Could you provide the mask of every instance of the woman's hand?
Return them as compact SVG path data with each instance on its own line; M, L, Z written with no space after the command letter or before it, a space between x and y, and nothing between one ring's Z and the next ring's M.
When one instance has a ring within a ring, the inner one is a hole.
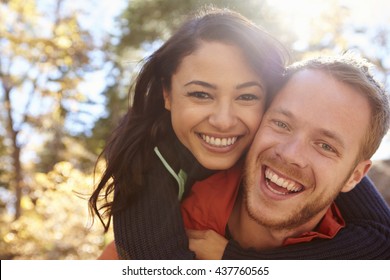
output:
M222 259L223 254L227 244L228 240L224 237L212 230L194 230L186 229L186 232L189 239L189 247L196 255L196 259L207 260L218 260Z
M116 242L112 241L106 246L102 253L97 259L100 260L117 260L119 259L116 248L115 243Z

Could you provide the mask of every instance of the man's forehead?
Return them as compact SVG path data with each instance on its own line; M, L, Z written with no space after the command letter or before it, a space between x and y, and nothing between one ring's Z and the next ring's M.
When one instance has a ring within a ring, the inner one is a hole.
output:
M294 105L302 105L300 106L310 105L331 106L329 105L344 107L346 103L350 102L349 96L354 95L361 95L361 93L348 84L339 81L324 70L310 69L303 69L292 75L287 83L283 86L274 99L275 102L271 103L271 106L280 103L284 103ZM290 102L293 100L301 101L298 104Z
M364 132L368 126L370 118L370 107L368 101L360 92L348 85L335 79L330 75L325 72L318 70L302 70L295 74L276 96L269 109L269 114L277 114L301 125L306 125L312 129L324 135L336 139L345 146L349 141L342 139L344 138L363 137Z

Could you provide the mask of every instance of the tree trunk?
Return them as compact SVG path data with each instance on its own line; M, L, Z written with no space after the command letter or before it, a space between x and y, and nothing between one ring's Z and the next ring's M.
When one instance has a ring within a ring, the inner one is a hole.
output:
M18 220L21 215L21 207L22 187L23 183L22 174L22 168L21 164L20 155L21 149L17 142L18 131L14 127L14 122L12 114L11 101L10 96L11 88L4 85L5 99L5 106L7 113L7 131L12 143L12 149L13 175L13 185L15 189L15 206L14 204L15 211L14 220Z

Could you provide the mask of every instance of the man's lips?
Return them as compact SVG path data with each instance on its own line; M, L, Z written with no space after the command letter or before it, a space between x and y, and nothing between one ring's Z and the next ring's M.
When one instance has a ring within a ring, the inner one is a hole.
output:
M304 188L304 186L289 178L277 173L270 168L266 166L265 166L264 170L264 174L265 182L269 190L275 193L280 195L295 194L301 192Z

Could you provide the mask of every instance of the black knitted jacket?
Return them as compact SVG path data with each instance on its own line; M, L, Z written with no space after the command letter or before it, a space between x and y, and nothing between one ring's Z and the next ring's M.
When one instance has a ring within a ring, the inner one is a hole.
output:
M390 209L382 197L375 188L369 178L365 177L354 190L339 195L336 202L347 225L332 240L315 239L311 242L292 245L264 251L258 251L243 249L234 241L230 240L224 252L223 259L390 259ZM156 155L156 160L146 175L148 179L147 183L134 202L124 211L114 214L114 232L116 245L120 259L194 259L195 255L188 248L188 240L186 236L180 210L180 206L177 195L178 189L176 181L166 170ZM195 181L204 179L212 173L199 165L188 150L176 141L167 145L159 145L159 150L177 173L181 168L188 173L186 188L188 190Z

